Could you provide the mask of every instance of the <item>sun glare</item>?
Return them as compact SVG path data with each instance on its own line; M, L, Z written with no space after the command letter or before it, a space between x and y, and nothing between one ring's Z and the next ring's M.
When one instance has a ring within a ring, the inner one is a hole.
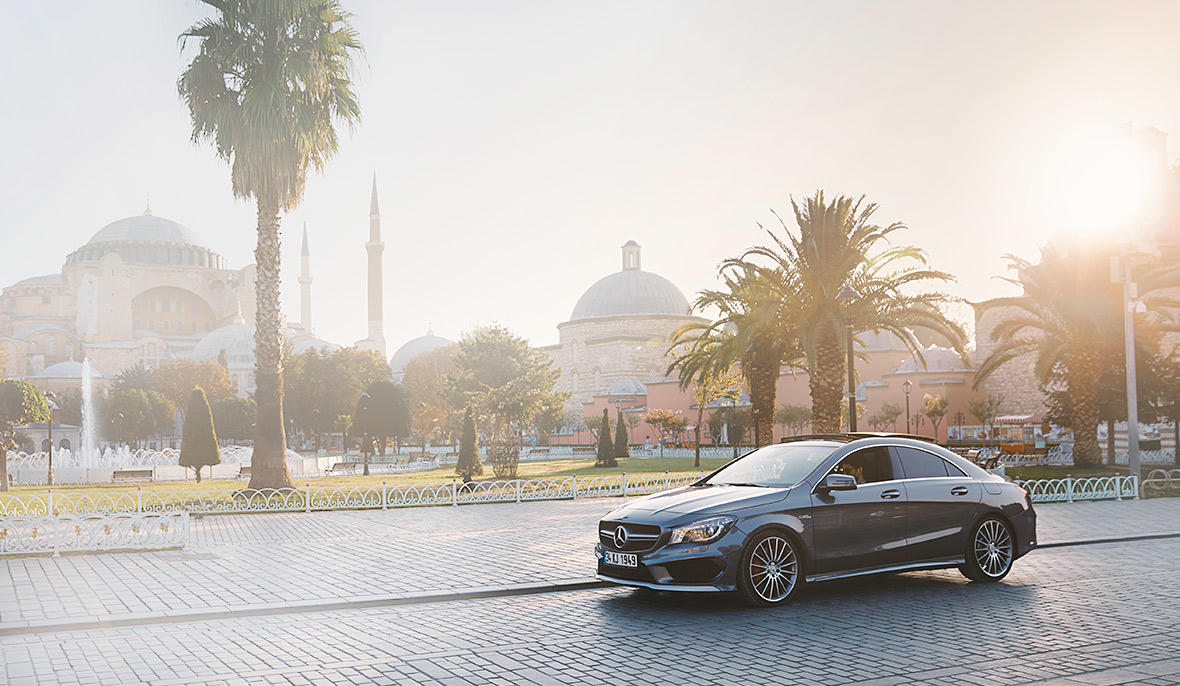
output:
M1067 139L1059 151L1053 183L1053 201L1065 232L1093 237L1116 236L1143 219L1152 182L1152 164L1149 152L1137 145L1128 130L1112 130L1098 133L1088 132Z

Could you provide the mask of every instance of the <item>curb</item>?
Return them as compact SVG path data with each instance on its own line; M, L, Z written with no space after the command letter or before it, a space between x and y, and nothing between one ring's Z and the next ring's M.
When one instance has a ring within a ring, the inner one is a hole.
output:
M525 583L452 590L429 591L410 595L406 594L361 596L351 599L312 600L276 603L260 603L222 610L198 609L174 610L107 618L94 617L69 621L40 621L0 623L0 636L113 628L185 621L201 621L282 614L390 607L476 599L531 595L611 587L615 585L588 576L549 582ZM1180 538L1180 531L1117 537L1058 541L1041 544L1035 550L1162 539Z

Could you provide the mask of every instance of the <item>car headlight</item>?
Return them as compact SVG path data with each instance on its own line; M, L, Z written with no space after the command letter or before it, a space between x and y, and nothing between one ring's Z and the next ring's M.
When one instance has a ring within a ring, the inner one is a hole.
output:
M688 542L707 543L720 538L735 522L737 518L726 516L720 516L694 522L672 529L669 544L688 543Z

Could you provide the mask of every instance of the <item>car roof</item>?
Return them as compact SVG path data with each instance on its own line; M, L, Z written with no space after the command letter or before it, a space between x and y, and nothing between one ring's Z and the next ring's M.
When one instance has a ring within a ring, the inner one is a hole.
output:
M782 438L779 443L789 443L799 441L822 440L846 443L864 439L895 438L915 440L937 445L936 441L932 437L901 433L877 432L840 432L842 433L818 434L806 434Z

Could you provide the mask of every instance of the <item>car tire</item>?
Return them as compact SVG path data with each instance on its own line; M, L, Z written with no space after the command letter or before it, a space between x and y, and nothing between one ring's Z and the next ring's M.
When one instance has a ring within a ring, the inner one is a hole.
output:
M1010 572L1015 556L1015 540L1011 527L999 517L990 516L984 518L973 527L967 543L965 554L966 563L959 567L960 572L973 582L988 583L998 582Z
M783 604L795 596L804 583L803 555L801 550L792 537L779 530L769 530L757 534L749 540L740 559L740 567L738 571L738 591L743 602L756 607L768 607Z

